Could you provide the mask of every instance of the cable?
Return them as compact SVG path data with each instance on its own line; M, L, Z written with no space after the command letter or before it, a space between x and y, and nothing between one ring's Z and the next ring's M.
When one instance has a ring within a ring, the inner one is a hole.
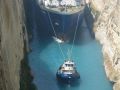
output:
M54 27L52 23L51 17L50 16L48 11L48 15L50 22L51 25L54 33L57 38L57 35L55 31ZM58 43L59 48L64 59L65 59L65 57L60 44Z
M73 47L75 40L76 34L78 27L79 20L80 14L78 15L77 24L75 29L74 38L73 36L73 41L70 51L71 56L68 58L72 57L72 53Z

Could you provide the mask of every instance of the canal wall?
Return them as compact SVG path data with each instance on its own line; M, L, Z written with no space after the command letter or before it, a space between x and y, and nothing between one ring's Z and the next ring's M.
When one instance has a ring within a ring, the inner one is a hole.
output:
M23 1L21 0L0 0L0 90L30 90L28 86L32 86L33 85L29 83L32 81L32 76L30 76L30 69L28 66L27 58L26 54L28 50L28 46L27 33L25 25L25 19L23 5ZM25 88L23 87L26 86Z
M104 63L106 74L108 78L112 83L113 81L113 90L120 90L120 0L92 0L88 3L90 3L91 7L93 10L97 18L95 21L93 31L94 29L96 39L99 40L102 45L102 50L104 58Z

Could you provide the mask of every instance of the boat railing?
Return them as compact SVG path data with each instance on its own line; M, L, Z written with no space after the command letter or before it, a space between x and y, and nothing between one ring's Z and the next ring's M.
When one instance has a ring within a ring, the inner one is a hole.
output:
M74 73L76 71L74 70L63 70L62 73L68 73L66 74L70 73Z
M78 10L82 8L84 5L85 4L76 5L78 6L68 5L70 4L66 5L61 5L57 6L55 5L51 5L47 4L49 5L44 5L42 2L40 6L44 7L45 8L57 11L65 12L72 11L76 11L78 8Z

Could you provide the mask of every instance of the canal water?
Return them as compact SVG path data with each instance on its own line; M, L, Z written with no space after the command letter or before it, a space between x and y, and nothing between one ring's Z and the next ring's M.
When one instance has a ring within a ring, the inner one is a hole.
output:
M27 9L25 10L27 14L26 14L28 22L27 24L29 29L28 32L32 32L32 36L33 36L32 40L30 43L31 51L28 56L29 60L29 64L31 69L31 72L33 76L34 77L33 82L37 88L37 90L112 90L112 86L110 82L108 80L105 74L103 63L103 58L102 54L101 45L91 36L91 32L87 27L87 26L84 19L84 21L82 25L80 30L78 30L77 36L75 42L74 46L73 44L72 58L73 60L76 64L77 69L80 74L80 78L79 82L69 85L57 82L56 78L56 74L57 70L62 63L63 65L64 60L57 43L53 40L51 35L47 35L50 33L45 34L46 31L38 27L42 24L34 17L38 17L35 11L36 10L35 6L31 4L30 7L26 7ZM71 43L64 43L60 45L65 56L66 59L67 57L67 53L68 49L70 49L72 45ZM25 0L27 1L24 3L30 4L29 1ZM35 2L33 1L29 0L32 2ZM31 9L31 11L28 10ZM31 26L31 30L30 28Z

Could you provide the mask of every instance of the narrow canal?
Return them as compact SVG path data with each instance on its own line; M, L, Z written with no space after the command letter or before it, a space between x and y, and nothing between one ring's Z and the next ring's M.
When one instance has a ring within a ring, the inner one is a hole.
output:
M93 38L92 38L90 30L87 27L85 20L83 22L80 30L78 30L76 42L73 48L72 58L76 64L78 72L79 72L81 77L78 83L77 83L70 85L65 85L57 82L56 77L56 72L60 65L64 62L64 58L62 56L57 44L52 38L52 37L49 33L45 33L48 32L42 29L44 28L39 28L40 25L46 25L42 23L40 23L44 21L40 21L40 16L39 16L41 12L39 10L37 5L34 0L25 0L24 2L26 14L27 22L27 26L28 32L32 33L32 39L30 43L31 51L28 56L29 58L29 66L30 64L32 74L34 78L33 83L36 85L37 89L38 90L112 90L112 86L110 82L108 80L105 74L103 63L103 58L101 50L101 45ZM66 58L67 58L67 52L70 47L71 49L71 45L73 44L65 43L60 45L62 46L61 47Z

